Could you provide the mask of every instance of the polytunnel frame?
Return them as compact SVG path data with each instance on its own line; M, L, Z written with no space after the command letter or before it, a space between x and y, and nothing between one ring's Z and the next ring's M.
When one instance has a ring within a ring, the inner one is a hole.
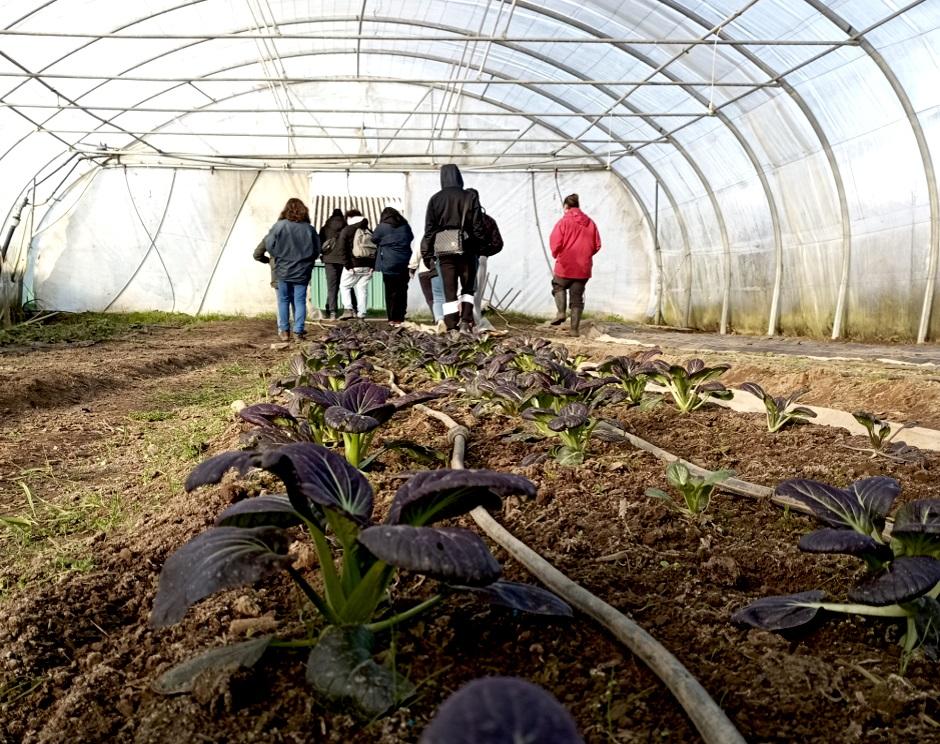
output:
M823 5L817 0L804 0L808 5L820 13L848 35L849 39L839 46L856 43L872 58L888 80L912 126L924 165L927 178L931 212L931 234L930 257L928 269L928 275L920 326L918 333L918 342L922 343L925 339L931 311L937 271L938 255L940 251L940 242L938 242L938 221L940 221L936 183L931 177L933 167L929 149L918 119L904 88L889 66L874 46L864 38L865 34L899 16L923 2L923 0L917 0L898 10L862 31L858 31L844 20L839 14ZM833 327L833 339L840 335L842 319L844 315L844 303L845 293L847 289L848 267L850 259L850 252L847 248L851 241L850 222L847 218L847 204L840 170L832 152L830 143L814 114L799 94L784 78L794 70L778 73L747 49L747 44L757 44L758 40L733 40L722 28L729 20L722 21L718 26L710 28L707 21L696 14L691 10L671 0L655 0L660 4L683 16L697 24L709 30L707 35L713 34L724 42L734 46L735 50L766 74L774 75L773 80L779 83L781 88L791 97L804 115L817 137L829 163L836 189L842 218L843 236L843 259L842 274ZM679 79L676 75L665 71L665 67L672 63L677 57L664 64L661 69L645 56L639 53L626 43L614 42L586 24L574 20L548 9L540 8L525 1L512 0L509 20L517 7L523 8L534 14L550 18L566 26L583 30L596 37L599 43L606 43L627 53L642 63L652 68L654 72L661 74L678 84L688 95L704 105L708 105L710 113L714 113L735 137L753 164L760 180L767 199L774 231L776 262L774 293L772 300L768 334L773 335L776 331L779 314L779 297L782 274L782 238L780 234L779 217L773 194L765 175L748 142L720 110L713 111L711 105L705 101L703 96L690 85ZM723 216L708 182L695 162L671 135L663 130L651 117L640 116L645 122L654 128L680 149L680 153L693 169L697 177L701 180L715 212L719 227L719 231L723 233L723 244L726 239L723 229ZM357 72L361 52L362 30L368 0L363 0L359 14L349 20L358 21L358 37L356 46ZM204 0L192 0L170 8L163 9L145 18L137 19L119 28L127 28L148 19L183 8L198 4ZM722 310L722 332L726 329L727 307L727 295L730 288L730 262L726 258L725 281L725 291ZM464 54L471 41L487 41L487 56L491 43L500 43L501 39L495 36L488 38L474 37L467 31L460 31L465 38ZM57 0L51 0L13 22L9 28L24 20L40 10L53 4ZM493 26L494 34L501 18L504 5L508 4L509 0L497 0L499 4L499 13ZM104 37L98 36L58 60L60 61ZM550 127L538 118L526 117L533 123L530 127L537 123L550 131L560 132ZM683 219L674 200L670 199L677 221L682 225ZM493 0L488 0L481 23L481 32ZM583 75L576 73L572 70L551 62L556 69L565 69L570 74L584 79ZM635 91L635 89L613 104L612 109L619 104L625 104L625 99ZM655 180L666 189L665 181L651 170ZM158 152L158 148L148 143L139 140L135 135L125 132L150 148ZM272 14L272 27L279 30L280 25L274 16L269 6L269 10ZM687 316L690 308L691 280L688 287L689 297L686 308ZM744 95L748 95L763 87L759 84L754 84L753 88ZM107 121L95 116L100 121L110 126L121 129L109 120ZM752 6L748 5L743 10L731 15L731 19L742 14ZM571 41L576 44L575 40L548 38L549 42ZM730 105L744 96L740 96L725 102L722 106ZM456 67L457 76L463 67L463 57ZM631 191L639 205L644 205L632 188ZM399 19L404 23L415 26L422 25L415 22ZM815 56L811 61L815 60L838 47L834 46L822 55ZM573 144L565 133L559 133L560 138L567 139L569 144ZM509 44L503 44L517 52L524 51ZM461 89L468 80L460 81L455 80L454 84L460 83ZM609 91L603 90L603 86L594 86L609 96ZM369 18L369 23L380 23L377 19ZM621 176L619 180L626 185L626 179ZM467 68L468 74L472 63L467 62ZM268 21L264 19L265 29L268 29ZM595 121L592 126L604 117L600 116ZM444 63L454 66L452 60ZM84 107L80 106L76 103L77 107L87 111ZM41 76L35 76L43 83ZM650 168L644 160L644 167ZM648 224L648 210L644 209L646 213ZM451 91L451 96L455 95L455 91ZM658 242L654 234L654 243ZM418 56L425 58L430 58L424 55ZM257 28L261 29L261 25L257 24ZM273 54L278 55L275 48ZM537 90L540 95L545 93ZM703 118L703 114L696 121ZM449 41L447 38L440 41ZM596 154L591 154L597 159ZM667 193L667 199L671 194ZM88 91L81 96L87 95ZM634 110L633 107L625 106ZM335 21L336 19L325 19ZM43 69L48 69L48 65Z

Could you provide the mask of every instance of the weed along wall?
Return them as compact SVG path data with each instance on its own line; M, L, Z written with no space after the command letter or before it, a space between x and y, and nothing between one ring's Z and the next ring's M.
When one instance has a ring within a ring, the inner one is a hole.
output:
M102 170L76 185L40 224L29 255L25 294L44 308L72 311L97 310L163 310L196 314L206 312L250 314L272 311L273 304L268 267L252 260L251 254L289 197L393 197L401 202L417 236L422 232L426 203L440 185L437 172L358 174L267 171L249 172L127 168ZM560 194L579 193L585 209L599 225L605 246L587 296L593 310L642 321L648 314L654 289L651 237L632 198L610 172L549 174L466 172L465 183L479 190L483 206L498 222L507 247L488 267L500 293L520 291L511 310L544 315L554 308L550 292L551 268L547 236L562 213ZM419 286L413 281L409 307L424 307ZM75 281L75 277L94 277L94 281Z

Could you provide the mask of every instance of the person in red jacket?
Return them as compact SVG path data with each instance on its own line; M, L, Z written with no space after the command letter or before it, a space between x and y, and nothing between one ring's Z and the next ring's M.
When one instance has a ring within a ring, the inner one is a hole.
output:
M564 215L555 226L551 234L550 241L552 256L556 259L552 287L558 314L550 323L557 326L565 321L568 302L567 294L570 290L571 332L573 336L579 336L579 326L584 305L584 288L592 273L593 256L601 249L601 240L595 223L580 210L578 194L572 194L563 199Z

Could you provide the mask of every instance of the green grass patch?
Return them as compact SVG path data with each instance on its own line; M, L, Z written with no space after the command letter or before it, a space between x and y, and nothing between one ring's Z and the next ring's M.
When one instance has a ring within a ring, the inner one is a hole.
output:
M43 343L64 343L86 341L98 341L151 327L167 327L178 328L222 320L232 319L236 316L213 314L195 316L179 313L150 311L126 313L71 313L59 312L14 326L8 329L0 329L0 345Z

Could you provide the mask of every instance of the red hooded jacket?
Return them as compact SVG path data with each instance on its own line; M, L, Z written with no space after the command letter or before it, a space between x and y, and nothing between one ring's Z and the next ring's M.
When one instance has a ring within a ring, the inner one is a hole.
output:
M589 279L592 274L592 258L601 248L600 237L595 223L578 208L569 208L555 226L550 237L550 244L552 255L556 260L554 272L559 278L578 279Z

